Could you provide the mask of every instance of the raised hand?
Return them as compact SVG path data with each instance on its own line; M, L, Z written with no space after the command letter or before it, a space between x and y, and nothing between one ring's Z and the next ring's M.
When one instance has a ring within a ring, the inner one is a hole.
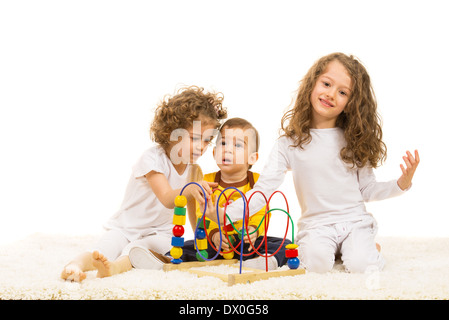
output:
M420 161L419 155L417 150L415 150L414 155L414 156L408 151L406 152L406 156L402 156L406 166L405 168L403 164L399 164L402 171L402 176L398 179L397 183L399 187L403 190L405 190L410 187L415 172Z

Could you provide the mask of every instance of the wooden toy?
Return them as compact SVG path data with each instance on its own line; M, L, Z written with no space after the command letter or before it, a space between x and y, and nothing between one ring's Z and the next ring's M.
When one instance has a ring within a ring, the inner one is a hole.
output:
M301 275L305 273L304 268L299 268L300 264L298 257L298 245L294 244L294 225L291 217L288 211L288 203L285 195L278 191L275 192L267 199L263 193L259 191L254 192L248 200L238 188L230 187L222 190L216 200L217 214L218 220L218 206L219 200L226 190L231 189L235 190L229 195L229 199L234 192L239 192L244 202L243 223L244 227L241 232L235 228L231 221L230 225L225 224L219 232L220 236L220 244L219 248L215 248L207 232L210 221L206 219L205 212L207 205L207 198L204 211L202 217L197 219L197 223L194 235L194 246L197 251L196 256L199 262L184 262L180 259L184 242L182 236L184 232L183 226L186 220L186 210L185 206L187 202L185 198L182 194L183 190L190 184L196 184L205 195L204 189L198 183L192 182L184 186L180 194L175 200L175 207L173 219L174 228L173 229L172 248L170 251L172 258L172 264L164 264L163 271L179 270L194 273L200 276L214 276L228 282L228 286L238 283L248 283L273 277ZM285 235L280 247L273 254L261 253L257 250L267 241L267 232L265 232L263 241L255 248L248 233L248 219L249 221L248 206L249 202L253 196L258 193L262 194L266 202L266 212L264 217L254 233L260 228L261 224L265 222L265 230L267 230L271 212L276 211L281 211L288 215ZM285 254L288 259L287 264L290 270L284 270L268 271L268 264L265 271L248 268L242 268L243 256L255 253L267 259L277 253L285 241L289 227L289 222L292 222L292 243L286 246ZM239 268L239 274L234 273L225 275L212 272L192 269L200 266L221 265L228 265L234 268ZM281 193L287 206L287 210L277 208L269 210L269 202L275 193ZM221 247L223 232L231 248L229 251L222 252ZM243 247L245 236L247 238L252 250L247 254L243 254ZM209 258L207 252L208 242L217 253L214 257ZM225 203L223 221L227 221L226 209L228 202ZM220 253L223 255L224 259L215 260ZM240 256L239 260L233 259L235 252ZM236 242L234 238L238 238Z
M175 206L174 211L173 222L174 226L172 232L174 236L172 238L171 245L173 246L170 252L172 258L172 264L180 264L182 261L181 257L183 253L182 247L184 246L184 239L182 236L184 233L184 229L183 225L185 225L186 219L186 208L187 200L185 196L179 195L175 199Z

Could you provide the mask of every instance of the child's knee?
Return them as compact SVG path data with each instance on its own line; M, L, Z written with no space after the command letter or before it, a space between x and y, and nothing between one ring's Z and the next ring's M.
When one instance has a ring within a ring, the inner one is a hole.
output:
M300 259L301 263L307 271L319 273L325 273L331 271L333 267L335 258L333 252L324 249L316 246L308 246L300 251Z
M331 271L333 267L334 263L334 262L327 261L320 259L310 259L304 263L304 265L307 271L319 273L325 273Z
M353 255L344 259L344 265L347 272L354 273L365 273L368 268L376 267L379 271L383 269L385 263L383 257L379 254L372 255L372 256L364 254L359 254L357 255Z

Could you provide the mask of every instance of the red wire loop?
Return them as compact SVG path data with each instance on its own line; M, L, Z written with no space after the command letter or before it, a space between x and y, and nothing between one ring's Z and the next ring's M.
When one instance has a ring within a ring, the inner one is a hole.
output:
M267 238L270 216L269 210L269 205L272 198L276 193L280 193L283 197L285 201L287 209L286 211L289 213L289 209L288 202L286 196L282 192L278 190L271 194L268 200L263 192L257 190L251 194L251 195L247 200L245 196L246 203L245 218L245 226L244 226L248 240L248 242L253 250L253 251L242 255L244 256L248 256L257 253L260 257L265 257L266 263L266 271L268 271L268 258L273 256L279 252L284 243L288 233L289 225L289 216L287 216L287 224L285 233L282 241L280 245L276 251L268 256L267 247ZM262 241L256 249L252 242L248 231L249 215L249 204L253 196L259 192L264 198L266 203L265 208L264 223L265 231L264 236ZM223 222L224 220L224 229L227 226L226 221L226 209L229 204L229 200L232 196L237 191L235 190L227 197L224 192L217 188L212 192L220 191L225 198L226 201L224 205ZM227 251L223 251L223 254L234 252L241 255L243 254L236 248L240 245L243 240L242 236L240 240L236 246L232 245L227 232L225 234L229 244L232 250ZM205 231L208 241L212 248L216 251L218 251L211 240L208 233L206 227ZM265 244L265 254L261 253L258 251L263 244Z

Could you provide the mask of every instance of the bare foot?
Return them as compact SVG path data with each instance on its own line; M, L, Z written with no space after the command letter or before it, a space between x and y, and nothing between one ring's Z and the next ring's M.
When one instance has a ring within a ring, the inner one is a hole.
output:
M61 274L61 278L65 280L69 280L79 282L83 281L86 277L86 275L82 270L78 264L74 263L69 263L69 264L65 266Z
M113 269L113 264L102 254L97 251L92 252L93 263L92 261L94 267L98 270L97 275L98 278L108 277L114 274Z

